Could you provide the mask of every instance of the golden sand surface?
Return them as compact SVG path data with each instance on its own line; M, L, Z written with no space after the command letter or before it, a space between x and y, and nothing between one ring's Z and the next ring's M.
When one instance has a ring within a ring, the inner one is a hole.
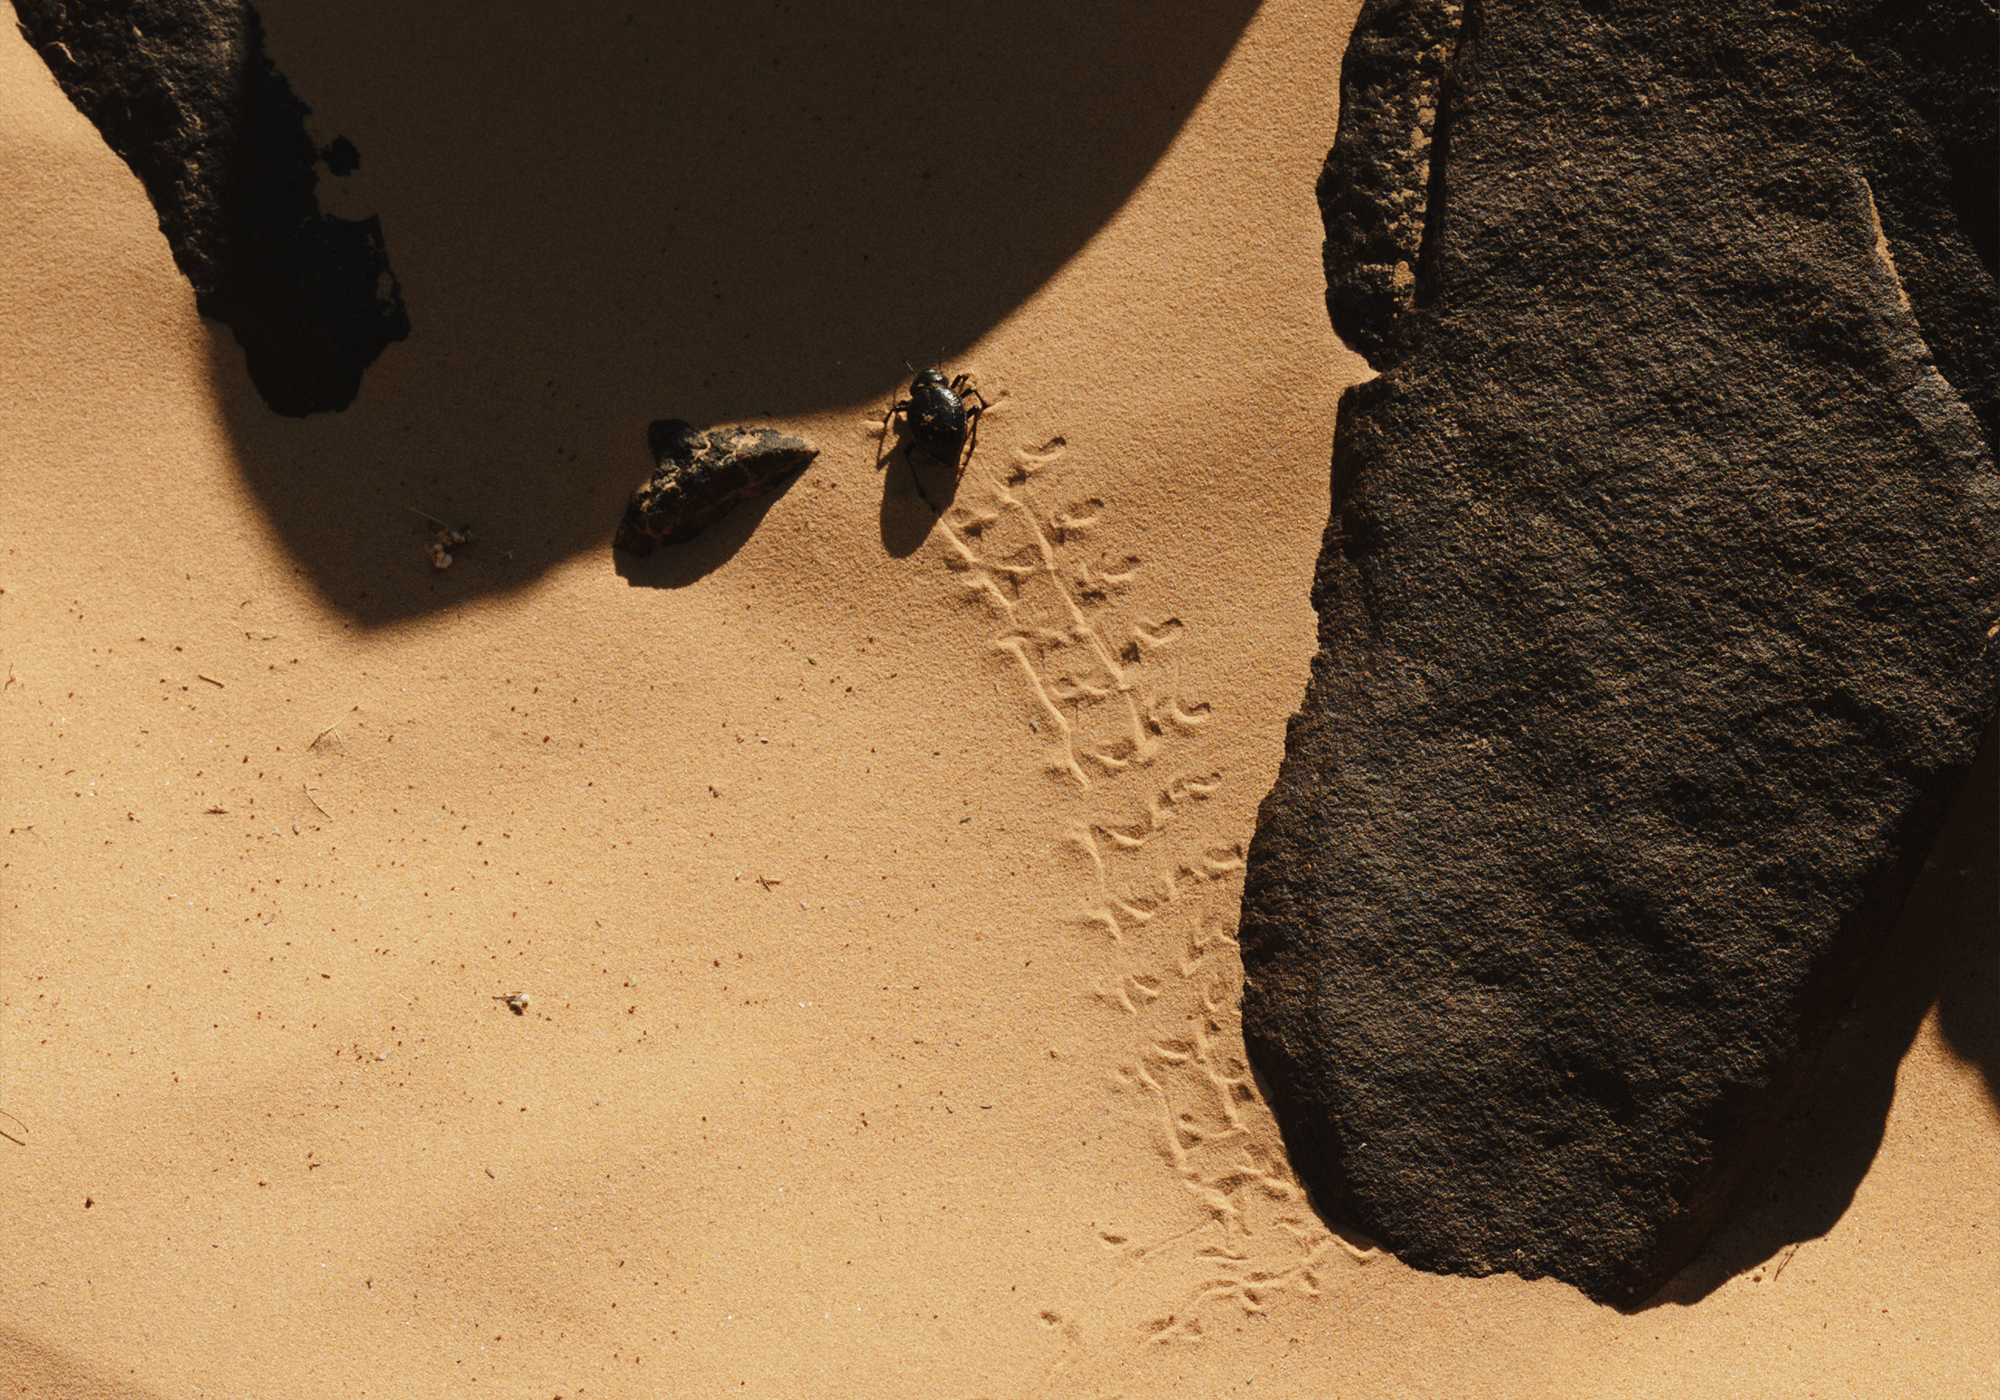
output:
M1327 326L1313 181L1337 126L1337 69L1355 5L1189 6L1151 26L973 6L917 28L900 8L853 20L689 5L676 21L585 4L556 22L522 10L264 4L272 54L327 135L350 135L364 166L324 200L341 214L378 213L414 324L343 414L281 420L258 401L228 329L199 320L144 193L9 24L0 35L0 644L0 1129L6 1210L0 1361L5 1393L51 1397L814 1396L913 1397L1991 1395L2000 1132L1995 1106L1992 746L1821 1095L1705 1256L1654 1305L1622 1315L1553 1282L1428 1276L1314 1218L1242 1057L1233 935L1244 851L1315 645L1307 587L1325 515L1336 398L1368 369ZM775 424L822 448L800 479L686 546L635 562L608 547L654 417ZM945 515L925 507L901 458L878 470L883 410L938 349L995 403ZM426 514L476 532L448 571L430 567Z

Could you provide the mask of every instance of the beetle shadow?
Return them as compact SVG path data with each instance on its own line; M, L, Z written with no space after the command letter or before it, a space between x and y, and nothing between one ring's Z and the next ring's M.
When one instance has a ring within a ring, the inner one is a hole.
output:
M517 0L313 7L268 0L261 6L270 56L311 111L308 133L323 147L344 135L361 157L351 174L318 168L321 207L342 218L377 216L413 331L381 354L348 410L292 420L264 406L228 329L207 323L216 392L243 474L276 532L327 603L365 627L381 626L487 592L520 587L574 554L602 549L633 484L646 478L645 426L658 418L774 424L875 401L904 387L903 359L959 355L1038 291L1111 219L1171 145L1256 11L1255 0L1148 0L1141 15L1109 0L1015 0L1002 15L978 0L941 4L919 26L892 0L796 10L776 0L702 0L651 9L582 0L557 19ZM384 529L404 506L472 526L508 565L455 570L442 588L411 575L405 531ZM680 555L631 574L685 581L755 514ZM885 514L884 547L906 554L935 523L893 506Z
M1950 1052L1979 1069L1988 1101L2000 1106L2000 760L1996 760L1998 726L1989 726L1976 761L1885 946L1805 1089L1701 1253L1634 1312L1671 1304L1691 1307L1731 1280L1829 1232L1846 1212L1881 1147L1900 1065L1933 1007Z
M906 432L883 463L879 527L883 548L892 558L904 559L918 550L954 503L964 475L914 449Z

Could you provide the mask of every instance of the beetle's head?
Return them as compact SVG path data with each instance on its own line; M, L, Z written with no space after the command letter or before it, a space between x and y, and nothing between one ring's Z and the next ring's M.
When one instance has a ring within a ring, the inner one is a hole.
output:
M911 387L913 393L930 388L946 388L950 383L941 371L933 369L916 372Z

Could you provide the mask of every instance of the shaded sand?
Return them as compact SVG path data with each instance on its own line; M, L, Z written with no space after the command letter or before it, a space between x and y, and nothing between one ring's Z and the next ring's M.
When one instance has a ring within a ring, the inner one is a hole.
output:
M1312 183L1335 128L1335 75L1350 14L1274 2L1233 43L1193 32L1173 79L1206 96L1070 171L1060 149L1021 172L970 137L936 179L1035 179L1072 204L1005 266L917 278L870 335L866 279L781 321L738 322L604 230L658 217L729 293L775 277L771 246L699 222L759 172L705 158L678 217L634 192L602 132L643 84L577 100L609 38L510 30L453 62L482 22L266 10L274 53L326 132L352 136L365 165L333 207L379 213L418 332L384 355L349 414L295 423L265 412L226 333L198 321L140 190L9 27L0 38L0 447L4 447L0 1093L9 1220L0 1301L0 1380L39 1396L900 1396L1981 1394L1994 1377L1996 1150L1992 751L1821 1091L1715 1245L1653 1308L1621 1316L1555 1283L1425 1276L1319 1225L1298 1198L1240 1055L1232 933L1242 854L1313 647L1306 588L1325 510L1336 393L1366 371L1325 325ZM796 484L685 550L621 566L607 548L653 417L759 422L765 410L824 449ZM891 34L875 66L825 93L824 121L878 122L810 180L836 252L936 255L940 232L893 136L910 41ZM934 526L901 462L875 472L881 411L937 339L997 403L950 512ZM749 101L716 117L715 149L788 150ZM473 524L480 541L439 575L415 510ZM810 68L817 36L773 23L741 41ZM968 71L975 106L1033 75ZM788 270L761 310L834 273ZM534 183L581 161L584 172L537 204ZM845 173L868 215L834 209Z

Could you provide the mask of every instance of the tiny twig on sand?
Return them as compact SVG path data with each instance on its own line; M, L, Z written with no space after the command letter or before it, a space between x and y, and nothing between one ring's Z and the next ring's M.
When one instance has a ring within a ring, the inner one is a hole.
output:
M25 1123L13 1114L4 1110L0 1110L0 1116L4 1116L19 1125L24 1132L28 1130ZM25 1148L26 1143L1 1129L0 1136Z
M330 819L331 815L317 801L309 787L302 781L301 786L302 792L316 809L324 816Z

